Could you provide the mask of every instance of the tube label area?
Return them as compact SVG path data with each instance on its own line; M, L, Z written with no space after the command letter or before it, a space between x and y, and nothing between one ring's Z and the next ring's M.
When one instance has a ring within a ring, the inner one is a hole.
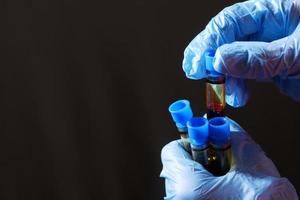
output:
M226 174L230 169L232 164L232 154L230 146L229 148L225 149L211 149L210 156L210 170L214 175L219 176Z
M207 110L207 115L208 119L210 119L214 117L224 116L225 104L226 106L225 97L225 83L216 83L206 82L206 104L208 111Z
M182 134L180 135L181 139L181 140L186 151L190 152L191 151L190 142L188 136L188 134Z
M218 84L206 83L206 96L207 108L211 109L211 110L216 112L220 112L224 109L225 105L225 84Z
M209 155L209 148L206 148L201 150L193 149L192 150L192 156L194 160L201 164L205 167L208 167L209 161L208 157Z

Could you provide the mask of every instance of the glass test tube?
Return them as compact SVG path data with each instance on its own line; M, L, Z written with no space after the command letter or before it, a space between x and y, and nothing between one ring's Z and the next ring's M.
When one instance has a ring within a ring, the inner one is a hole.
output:
M184 147L186 151L190 152L191 150L190 143L188 135L186 131L182 132L178 131L180 132L180 137Z
M209 166L209 162L208 155L209 157L208 138L208 121L206 118L200 117L195 117L190 119L187 123L189 137L190 139L192 156L194 160L201 164L206 168L210 167Z
M190 102L187 100L178 100L170 105L169 108L169 112L170 112L174 122L176 123L176 126L180 134L180 137L184 147L186 151L190 152L191 151L189 137L188 138L187 128L187 124L186 126L187 121L191 119L193 115L190 105Z
M215 52L214 51L210 51L205 55L206 63L206 69L207 73L206 86L205 91L206 89L206 98L207 114L207 118L210 119L216 117L225 116L224 110L226 105L225 98L226 93L225 92L225 76L215 71L213 67L214 61L214 56Z
M216 176L220 176L225 174L230 170L232 163L232 157L230 139L230 132L229 123L227 119L223 117L217 117L210 120L209 121L209 129L210 151L210 171Z

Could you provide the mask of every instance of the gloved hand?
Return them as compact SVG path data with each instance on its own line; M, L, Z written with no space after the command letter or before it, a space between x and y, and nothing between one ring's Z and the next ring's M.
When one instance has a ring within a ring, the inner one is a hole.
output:
M203 168L202 165L192 160L190 154L185 151L180 140L174 141L166 145L163 149L161 155L163 165L163 169L161 173L161 177L165 178L166 195L165 200L194 200L207 199L212 200L216 199L220 200L224 199L229 200L255 200L260 199L267 200L271 199L276 200L294 200L298 199L296 191L290 182L285 178L281 178L276 168L273 163L265 154L262 150L240 126L229 118L230 123L232 152L235 162L228 173L224 176L216 177Z
M294 99L300 101L300 26L299 22L300 18L300 0L252 0L233 5L225 9L212 19L201 33L195 37L185 50L184 54L183 67L187 77L193 79L200 79L206 77L205 64L205 53L210 50L216 50L216 58L214 66L215 70L227 76L226 91L226 103L235 107L244 106L248 98L247 88L244 79L260 79L274 80L280 88L282 92L288 95Z

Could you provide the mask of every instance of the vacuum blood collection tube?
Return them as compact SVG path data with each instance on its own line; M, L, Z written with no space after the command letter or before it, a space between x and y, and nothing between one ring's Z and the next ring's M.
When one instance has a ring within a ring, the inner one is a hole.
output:
M187 100L178 100L170 105L169 108L169 112L170 112L174 122L176 123L176 126L180 134L181 139L185 149L189 152L190 152L190 144L187 131L187 121L191 119L193 115L190 105L190 102Z
M217 118L210 119L209 122L209 140L211 153L210 160L210 172L217 176L220 176L226 174L230 169L232 162L231 146L230 141L230 132L229 123L227 119L223 117L215 117Z
M225 76L215 71L213 67L214 61L214 56L215 52L213 51L209 51L211 52L206 53L205 57L206 65L207 76L206 83L206 98L207 114L207 118L210 119L214 117L224 116L224 111L226 103L225 100Z
M201 164L206 168L210 167L209 166L208 153L209 153L208 142L208 121L206 118L200 117L194 117L196 118L191 118L187 123L189 139L190 139L192 156L194 160Z

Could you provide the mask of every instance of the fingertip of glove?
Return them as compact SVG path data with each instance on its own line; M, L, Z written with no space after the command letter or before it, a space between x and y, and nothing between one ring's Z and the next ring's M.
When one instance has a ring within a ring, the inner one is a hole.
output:
M235 95L237 94L233 94L229 95L226 95L226 103L232 107L237 108L239 108L245 106L248 100L248 96L247 94L243 94L240 96Z
M161 156L162 162L163 162L171 158L178 158L182 157L186 158L188 153L184 150L180 140L176 140L174 141L173 141L164 146L161 151Z
M249 92L248 87L245 81L242 79L230 77L227 77L226 82L226 103L231 106L236 108L245 106L248 101L249 97Z
M196 80L199 79L206 77L205 65L201 61L201 57L188 47L187 47L184 52L184 56L182 66L183 70L185 73L187 78Z

